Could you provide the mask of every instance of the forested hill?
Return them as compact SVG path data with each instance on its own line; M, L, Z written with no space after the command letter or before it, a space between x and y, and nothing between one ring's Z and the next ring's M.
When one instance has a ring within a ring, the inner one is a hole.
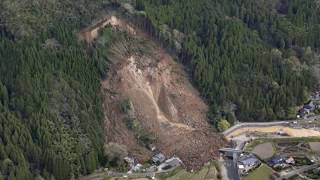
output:
M100 81L108 67L105 55L93 48L88 48L78 41L76 34L83 27L98 19L107 4L116 0L0 0L0 179L20 180L33 179L40 176L46 179L54 178L60 180L68 179L90 173L108 160L103 156L104 137L102 103L100 95ZM305 101L315 82L310 70L311 66L319 61L318 56L320 45L320 0L141 0L124 0L135 4L137 10L142 11L139 15L145 15L153 24L140 23L146 27L151 26L163 32L164 23L173 29L177 29L183 32L185 36L180 55L181 62L192 71L194 82L211 107L210 118L215 123L224 118L232 123L236 117L244 121L257 121L291 117L295 115L294 107L301 104ZM163 33L159 33L155 36L172 47L177 44L172 38L165 39Z
M295 107L304 103L307 99L310 92L315 84L310 68L314 64L319 62L318 54L320 46L320 1L316 0L302 1L298 0L175 0L137 0L136 8L144 12L158 31L157 36L171 44L177 43L166 36L166 25L173 29L177 29L186 35L179 58L192 71L194 82L211 106L211 118L214 123L226 117L232 124L236 116L240 121L258 121L289 118L295 117Z
M85 52L85 46L78 42L76 34L82 26L91 23L103 5L102 1L97 0L93 1L89 0L78 1L74 0L0 0L0 117L0 179L21 180L34 179L40 175L45 179L49 179L53 176L57 179L62 180L67 179L91 172L104 162L102 150L104 141L102 103L100 95L100 73L97 67L98 55L92 56Z

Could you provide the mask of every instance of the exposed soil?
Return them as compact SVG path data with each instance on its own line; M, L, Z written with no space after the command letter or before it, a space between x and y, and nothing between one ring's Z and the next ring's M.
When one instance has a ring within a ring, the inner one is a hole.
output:
M115 16L111 15L106 15L103 19L96 23L82 30L78 35L79 39L84 41L89 44L90 44L99 37L99 32L104 28L109 25L121 31L125 31L131 34L135 35L136 33L132 26L129 25L126 21L121 19L121 20Z
M274 155L274 151L272 143L262 143L264 144L260 144L255 147L254 148L252 152L259 156L262 159L266 159L270 158Z
M150 158L151 152L139 144L134 135L127 127L124 118L127 116L121 110L121 103L128 99L132 104L134 111L134 115L141 123L144 129L154 135L156 139L154 143L158 149L167 156L178 155L189 169L199 169L208 161L218 157L218 150L224 143L223 137L217 133L213 131L208 123L206 114L208 110L207 106L200 97L198 92L191 84L182 66L176 63L170 55L156 44L150 40L147 35L136 29L128 28L127 24L125 30L130 30L129 34L138 39L144 39L144 43L148 46L148 53L133 53L129 54L125 52L119 53L116 63L112 65L108 74L108 78L102 82L103 91L105 98L104 104L106 120L105 126L107 142L115 142L126 145L130 153L141 161L144 161ZM117 26L124 24L117 19Z
M312 151L318 153L320 153L320 142L310 142L309 144Z
M269 127L250 127L240 128L236 130L230 134L225 138L229 139L233 139L231 138L234 137L244 134L252 132L275 133L281 131L287 134L292 137L307 137L320 136L320 132L315 130L309 129L300 128L302 129L296 129L288 127L280 126L271 126Z

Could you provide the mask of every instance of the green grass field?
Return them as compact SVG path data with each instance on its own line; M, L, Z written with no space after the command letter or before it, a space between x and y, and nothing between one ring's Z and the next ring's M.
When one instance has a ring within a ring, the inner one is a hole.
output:
M320 137L289 137L287 138L283 138L279 139L275 138L261 138L254 140L245 146L245 151L252 151L257 145L269 142L273 143L290 142L320 142Z
M270 177L272 174L272 169L267 166L263 164L264 165L262 165L258 168L250 173L248 174L250 175L245 176L244 180L268 180L272 179Z
M209 178L216 179L218 172L214 164L212 164L208 166L205 166L199 171L195 173L191 173L182 168L177 168L177 169L173 171L168 173L164 173L157 176L157 179L162 180L187 180L185 179L192 180L204 180L207 178Z

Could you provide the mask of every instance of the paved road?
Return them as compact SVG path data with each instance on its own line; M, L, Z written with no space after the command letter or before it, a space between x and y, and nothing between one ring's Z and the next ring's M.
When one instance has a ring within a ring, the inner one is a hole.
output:
M266 122L262 122L254 123L256 122L250 123L239 123L224 131L223 134L224 136L228 136L230 134L234 131L240 128L247 127L263 127L272 126L283 125L287 125L291 123L292 122L296 121L303 122L307 122L311 120L313 120L320 119L320 115L316 115L305 119L287 120L282 121Z
M227 167L226 166L225 162L221 156L219 162L220 170L221 180L229 180Z
M224 163L224 165L227 170L228 179L231 180L240 180L240 178L238 172L237 164L233 162L235 161L232 160L225 160Z
M230 128L223 132L223 135L227 136L237 129L247 127L261 127L276 126L283 125L281 126L286 126L292 122L297 121L298 121L298 120L288 120L286 121L269 122L253 123L240 123ZM230 180L239 180L240 178L238 172L237 161L227 160L224 163L227 170L228 176ZM242 138L236 140L235 151L242 150L243 150L244 147L246 142L255 137L248 137L244 136L244 139L240 139ZM310 169L315 168L316 165L312 166L310 166L299 169L291 172L283 176L280 177L287 180L289 176L290 177L291 177L299 173L310 170ZM316 116L313 116L306 119L300 119L299 118L299 122L301 122L319 119L320 115ZM235 160L239 159L237 158L239 157L234 157Z
M222 162L224 167L227 172L227 178L230 180L240 180L240 178L238 166L238 162L239 154L242 153L242 149L236 147L236 149L228 148L223 148L218 151L223 152L229 152L233 153L233 158L231 159L226 159L223 161Z

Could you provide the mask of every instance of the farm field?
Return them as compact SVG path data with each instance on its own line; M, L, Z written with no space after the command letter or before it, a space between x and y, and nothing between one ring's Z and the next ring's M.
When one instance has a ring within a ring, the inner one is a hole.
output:
M311 138L290 138L274 139L270 139L264 138L255 140L246 145L245 150L251 152L252 152L261 158L261 159L266 160L270 158L275 155L279 155L283 154L289 156L298 156L305 155L310 157L317 156L320 152L320 139L315 137Z
M262 159L266 159L271 158L274 154L275 153L274 148L272 143L268 142L266 143L260 144L254 147L255 148L251 151Z
M318 153L320 153L320 142L310 142L309 144L312 151Z
M245 180L256 179L261 179L261 177L269 179L270 176L262 175L268 170L262 167L265 166L270 169L274 168L274 171L283 174L285 170L289 172L302 167L305 166L311 165L320 161L319 155L320 151L320 139L317 137L312 137L308 138L305 137L301 138L279 138L281 139L263 138L254 140L247 144L245 148L246 151L251 152L257 155L260 159L266 163L259 168L249 173L249 175L244 178ZM281 163L288 166L278 167L269 164L271 159L277 157L281 156L287 159L290 157L294 159L294 164L285 163ZM308 173L312 176L312 173ZM269 166L265 165L268 164Z
M282 138L278 139L270 138L262 138L256 139L247 144L245 148L246 151L252 151L259 145L266 144L264 143L278 144L282 145L285 143L290 143L288 144L297 143L305 143L313 147L315 151L316 150L320 150L320 138L318 137L290 137L286 138Z
M172 172L159 174L157 177L157 179L162 180L186 180L184 179L193 180L201 180L214 179L212 180L218 179L218 171L213 163L210 165L204 166L201 170L195 173L193 173L189 172L182 168L178 168Z
M243 179L246 180L268 180L272 179L270 177L272 174L272 169L268 167L269 166L262 164L264 165L262 165L258 168L252 172L247 176Z

